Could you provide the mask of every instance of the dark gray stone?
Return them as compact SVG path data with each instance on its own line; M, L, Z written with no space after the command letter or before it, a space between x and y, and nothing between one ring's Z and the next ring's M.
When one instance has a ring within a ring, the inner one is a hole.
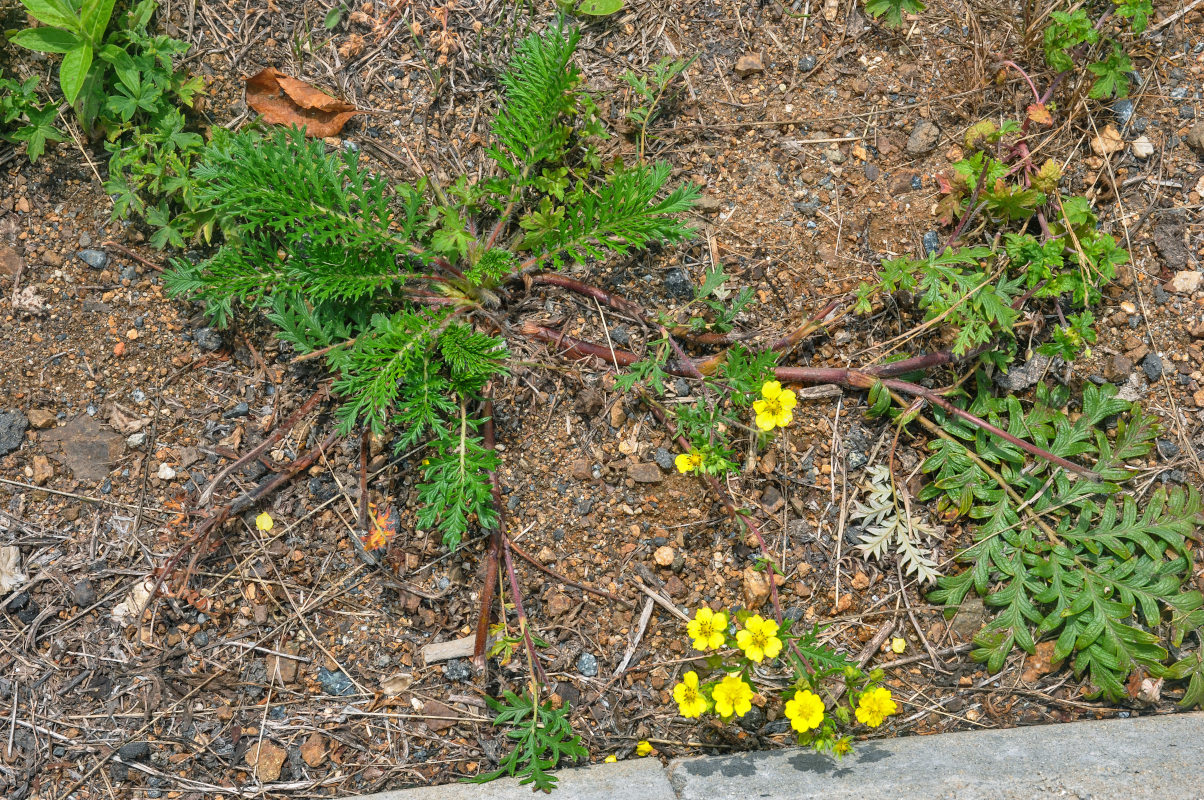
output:
M150 755L150 750L149 743L145 741L134 741L121 746L118 750L119 756L126 761L140 761L148 759Z
M323 667L319 667L317 677L318 682L326 693L335 696L342 696L355 693L355 689L350 679L340 670L330 671Z
M0 456L5 455L19 448L24 440L25 433L29 425L27 418L21 412L14 410L0 411Z
M220 334L212 328L207 327L196 330L193 334L193 339L201 349L210 352L218 350L222 347L222 340Z
M693 284L689 277L682 269L674 267L666 272L664 280L665 287L669 294L676 298L686 300L693 299L695 292Z
M110 259L107 253L101 250L89 249L77 251L76 255L79 259L94 269L104 269L108 264Z
M1179 447L1171 440L1163 438L1156 439L1156 448L1159 456L1165 460L1170 460L1179 454Z
M237 404L223 414L223 418L227 419L231 419L248 416L249 412L249 404L244 401Z
M658 447L654 454L654 459L657 465L663 469L668 470L674 469L676 456L664 447Z
M578 660L577 665L578 672L585 677L595 677L598 673L598 665L597 658L591 653L586 652L581 654Z
M1161 358L1155 353L1151 352L1141 361L1141 366L1147 377L1151 381L1155 381L1160 379L1163 373L1163 363Z
M798 62L798 70L805 73L814 70L817 64L817 58L813 55L803 55Z
M942 245L941 238L938 232L934 231L928 231L923 235L922 242L925 255L928 256L932 255L938 251Z
M85 578L74 584L72 588L72 598L75 604L83 608L91 606L96 600L96 594L93 585L89 580Z
M1134 103L1130 100L1125 98L1116 101L1111 107L1112 112L1118 124L1122 127L1128 124L1134 113Z
M472 669L468 662L462 659L452 659L445 664L442 670L444 677L449 680L455 682L463 682L472 678Z

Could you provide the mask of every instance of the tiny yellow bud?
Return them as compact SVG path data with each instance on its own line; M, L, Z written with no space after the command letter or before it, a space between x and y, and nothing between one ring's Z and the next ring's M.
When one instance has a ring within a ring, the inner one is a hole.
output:
M637 756L643 757L647 756L654 752L654 749L651 743L645 740L643 740L638 742L636 749Z
M615 754L609 754L604 760L605 763L616 763L618 759Z
M261 531L268 532L273 528L274 522L271 516L266 511L258 515L255 520L256 527Z

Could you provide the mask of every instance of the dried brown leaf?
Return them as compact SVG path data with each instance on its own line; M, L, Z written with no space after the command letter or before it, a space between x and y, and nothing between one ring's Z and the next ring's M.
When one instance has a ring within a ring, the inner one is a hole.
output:
M307 136L324 138L337 135L350 118L361 112L353 106L329 95L303 81L288 76L269 66L246 81L246 97L248 105L260 114L266 123L304 128Z

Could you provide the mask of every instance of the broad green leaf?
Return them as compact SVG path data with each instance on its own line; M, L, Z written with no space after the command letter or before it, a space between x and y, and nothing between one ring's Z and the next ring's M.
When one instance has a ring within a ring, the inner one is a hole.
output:
M84 34L94 46L98 45L102 42L111 18L115 0L84 0L81 11L81 16Z
M326 15L324 19L324 27L328 30L332 30L340 24L344 8L342 3L333 7Z
M29 14L42 23L75 32L82 32L80 20L71 7L63 0L21 0Z
M93 52L90 44L83 43L65 55L60 66L60 84L65 97L69 103L74 104L82 88L92 62Z
M577 9L578 13L594 16L607 16L615 13L623 8L624 4L623 0L582 0Z
M35 51L47 53L67 53L79 45L80 40L77 35L69 31L53 27L40 27L21 30L10 39L16 45Z

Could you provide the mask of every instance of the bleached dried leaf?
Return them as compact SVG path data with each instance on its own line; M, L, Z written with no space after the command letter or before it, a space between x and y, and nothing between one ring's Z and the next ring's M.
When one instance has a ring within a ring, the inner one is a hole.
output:
M112 618L117 624L123 627L137 622L150 604L155 583L153 579L145 579L134 586L128 596L112 610Z
M27 576L20 570L20 549L15 546L0 547L0 594L5 594L14 590L20 586L27 580Z
M892 546L906 575L914 575L923 583L935 582L939 575L939 565L930 556L930 551L920 543L927 538L939 538L937 531L919 518L905 515L903 501L898 499L891 484L889 471L885 466L877 465L867 470L871 481L865 487L866 494L865 503L857 502L851 510L850 518L863 521L865 532L857 546L865 558L882 559Z

